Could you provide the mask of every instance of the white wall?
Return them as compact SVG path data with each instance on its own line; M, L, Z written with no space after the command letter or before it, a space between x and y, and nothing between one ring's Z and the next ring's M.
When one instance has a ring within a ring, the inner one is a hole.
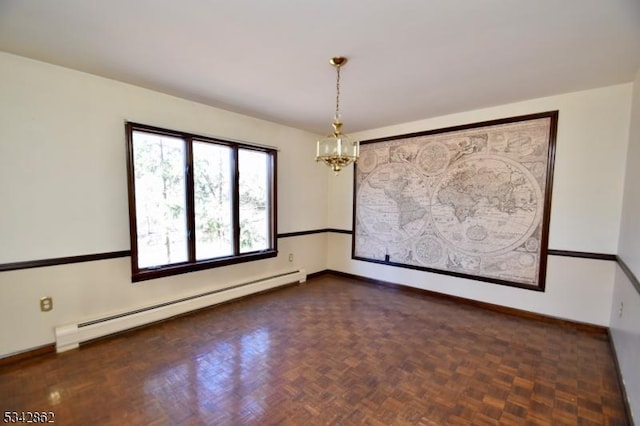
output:
M308 236L280 239L279 244L280 255L276 258L213 269L131 284L130 257L107 260L4 272L0 273L0 357L45 345L54 342L53 330L55 326L81 322L181 298L231 286L270 274L302 268L311 273L326 269L326 237L323 233ZM54 310L43 314L39 309L39 298L46 295L54 298ZM294 253L294 262L288 263L288 253Z
M0 234L4 242L0 247L0 263L123 250L129 247L124 120L173 129L279 147L279 233L325 227L326 176L321 166L313 163L315 135L91 75L6 54L0 53L0 199L2 203ZM313 184L314 192L308 191L308 186Z
M325 166L313 163L315 135L117 82L0 52L0 263L129 250L124 120L130 121L279 147L278 232L282 233L323 228L351 229L352 183L351 167L336 177ZM277 258L131 284L129 258L125 258L0 273L0 357L53 342L53 326L80 321L228 286L259 276L299 267L314 272L329 268L583 322L609 325L614 284L628 290L613 262L557 257L549 257L547 291L543 293L350 260L350 235L318 234L279 239L280 254ZM368 131L355 135L362 140L550 110L560 109L551 224L550 249L617 253L632 86L626 84L468 112ZM627 184L623 228L632 234L620 240L621 251L636 272L640 271L637 219L639 210L637 192ZM39 312L39 297L54 296L54 310L48 314ZM635 139L628 155L638 159L637 99L634 116ZM637 332L630 347L637 352ZM638 181L638 175L627 176L627 182ZM294 253L294 263L287 262L288 253Z
M329 238L329 269L335 270L460 297L519 309L565 319L605 326L609 323L611 294L615 267L615 262L550 256L548 260L547 287L545 292L538 292L511 287L409 269L351 260L351 235L333 234Z
M636 423L640 422L640 289L636 289L628 278L619 267L616 273L610 327L610 331L617 355L633 417ZM633 99L631 113L631 120L627 158L622 217L618 255L628 267L636 278L640 280L640 69L634 82Z
M559 116L552 201L549 249L616 254L618 245L618 232L620 223L625 159L627 147L632 84L614 86L544 98L376 129L352 135L361 140L372 139L545 111L559 110ZM542 293L435 274L345 259L350 253L350 237L333 233L329 238L329 268L341 271L385 280L581 322L608 326L616 265L612 262L549 256L546 291ZM329 227L347 229L352 228L352 168L329 181Z
M640 274L640 160L640 71L639 69L634 85L633 98L629 136L629 141L624 189L624 197L619 249L618 253L638 278Z
M125 120L207 135L278 147L278 233L326 228L327 169L314 162L316 135L114 81L0 52L0 264L13 262L129 250L126 166ZM326 234L279 239L280 254L277 258L132 284L130 278L130 258L125 258L0 273L0 357L53 342L53 328L58 325L131 309L227 286L260 276L301 267L312 273L326 268ZM48 314L39 312L39 298L48 295L54 298L54 310ZM294 253L294 263L288 263L288 253Z

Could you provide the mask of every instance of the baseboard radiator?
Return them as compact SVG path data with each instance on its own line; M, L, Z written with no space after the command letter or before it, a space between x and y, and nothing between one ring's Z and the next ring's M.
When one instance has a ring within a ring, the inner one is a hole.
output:
M80 343L169 318L192 311L221 303L252 294L297 282L301 283L306 281L306 271L301 269L246 282L222 289L192 296L156 305L80 323L55 327L56 349L58 353L73 349L78 348Z

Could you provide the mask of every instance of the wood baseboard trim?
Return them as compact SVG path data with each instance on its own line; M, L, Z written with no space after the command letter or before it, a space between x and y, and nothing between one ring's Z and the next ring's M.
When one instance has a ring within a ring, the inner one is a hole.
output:
M51 343L53 344L49 344L12 355L2 358L0 358L0 368L2 368L16 364L23 361L33 360L33 359L47 355L56 355L55 344Z
M610 348L612 352L617 378L619 389L621 393L624 404L627 417L631 425L633 425L633 421L630 404L628 396L624 382L622 373L618 359L618 355L616 350L610 330L608 328L607 332L607 336Z
M332 273L332 271L328 269L326 269L320 271L308 274L307 275L307 280L310 280L320 276Z
M616 361L616 367L620 373L615 354L615 348L607 327L600 326L572 321L508 307L473 300L408 286L329 269L307 274L307 281L327 275L336 275L369 285L377 285L395 289L447 300L474 306L510 315L551 323L569 326L585 331L607 335ZM36 358L44 355L55 354L55 344L50 344L5 357L0 359L0 368L15 364L19 362ZM288 285L278 288L288 287ZM254 296L254 294L246 297Z
M375 285L413 293L477 307L505 314L552 324L557 324L592 333L605 335L609 332L607 327L564 319L545 315L537 313L499 305L474 300L423 289L386 281L374 279L358 275L328 269L323 271L313 274L315 278L326 274L330 274L346 278L369 285Z
M151 327L160 323L197 314L206 310L215 308L219 306L245 300L245 299L280 290L301 285L303 283L295 282L263 290L233 299L183 313L136 327L110 334L106 336L94 339L80 344L81 347L92 344L96 342L107 340L114 337L133 332L140 329ZM13 366L19 363L47 355L57 355L55 342L53 343L1 358L0 359L0 369Z

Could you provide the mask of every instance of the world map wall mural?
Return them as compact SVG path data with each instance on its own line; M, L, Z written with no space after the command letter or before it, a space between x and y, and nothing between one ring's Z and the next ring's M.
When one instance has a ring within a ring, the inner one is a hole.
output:
M554 111L361 142L360 155L354 174L354 205L352 258L536 290L544 291L553 168L558 112Z

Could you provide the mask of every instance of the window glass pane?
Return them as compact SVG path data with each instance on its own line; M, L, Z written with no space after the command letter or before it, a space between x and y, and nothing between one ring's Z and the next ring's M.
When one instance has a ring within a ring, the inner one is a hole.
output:
M193 142L195 220L196 230L196 259L200 260L233 255L233 227L231 166L232 150L225 146L201 142Z
M240 253L245 253L260 250L267 249L270 243L269 232L269 178L268 174L269 154L265 152L239 149L239 170L240 176L239 180L240 228Z
M185 178L184 168L185 156L185 144L182 139L138 131L133 131L134 171L135 198L138 256L138 268L145 268L188 261Z

